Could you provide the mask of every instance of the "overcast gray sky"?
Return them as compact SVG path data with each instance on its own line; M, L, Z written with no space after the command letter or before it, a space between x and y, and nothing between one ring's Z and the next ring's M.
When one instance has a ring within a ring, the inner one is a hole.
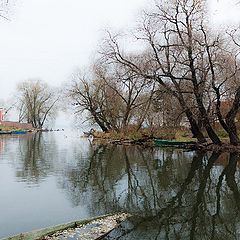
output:
M60 86L62 82L67 80L75 68L83 66L87 64L91 58L103 33L103 29L110 27L113 29L117 29L129 27L135 22L140 11L143 7L153 3L153 0L16 0L17 3L10 16L11 22L0 18L0 74L1 90L0 99L7 99L11 97L16 88L17 82L31 78L39 78L55 86ZM234 19L239 21L239 7L235 7L236 0L212 0L210 5L213 13L213 21L220 23Z
M86 64L96 48L99 39L103 33L103 29L109 26L116 28L121 28L133 22L138 12L147 0L45 0L18 0L18 3L10 17L11 21L1 20L0 25L1 38L0 39L0 63L1 99L7 99L15 89L17 82L30 78L40 78L54 85L59 85L62 81L66 81L68 77L75 68Z
M0 43L0 67L1 94L0 99L7 99L14 92L17 82L30 78L40 78L54 85L60 85L60 83L67 80L71 73L76 67L80 67L87 64L93 53L99 40L103 33L103 29L110 26L114 29L123 28L132 25L141 9L148 3L152 3L152 0L17 0L17 4L11 16L10 14L11 21L0 20L0 30L1 34ZM214 19L231 19L235 16L239 16L239 8L234 4L235 0L212 0L211 6L214 13Z

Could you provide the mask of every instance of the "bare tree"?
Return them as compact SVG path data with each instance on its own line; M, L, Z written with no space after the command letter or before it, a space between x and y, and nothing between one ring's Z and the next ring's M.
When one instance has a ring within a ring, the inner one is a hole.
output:
M111 125L108 120L105 111L102 110L105 97L104 94L104 85L99 81L91 80L85 78L87 77L80 74L82 73L77 73L74 77L72 85L68 91L67 94L70 98L76 108L76 114L80 114L87 110L89 115L89 119L98 124L99 127L105 132L111 129ZM110 112L110 107L109 110Z
M113 63L111 64L102 64L98 65L96 70L98 77L104 81L107 86L116 94L122 103L121 106L121 110L119 113L119 128L126 128L129 124L136 125L138 130L140 129L149 110L152 103L153 96L155 92L155 84L147 79L140 76L134 72L131 71L125 66L118 63ZM130 58L136 58L136 56L130 56Z
M235 119L239 109L240 105L240 96L239 71L240 69L238 57L239 53L239 50L235 48L228 36L223 37L219 35L209 38L209 33L202 26L201 29L204 35L204 47L205 45L210 71L209 76L211 87L215 95L216 99L216 114L218 118L219 122L224 129L229 135L230 140L230 144L237 145L240 143L235 122ZM228 113L222 114L223 103L227 102L229 106L227 112ZM231 34L230 35L235 45L237 45L237 43Z
M155 85L150 82L149 80L141 78L133 72L130 71L120 64L106 64L100 60L91 67L89 72L88 77L77 73L74 78L73 84L68 93L75 103L78 112L82 112L85 110L89 113L90 119L97 123L103 131L113 130L118 131L122 129L126 129L127 126L134 125L137 130L141 128L150 107L153 94L154 94Z
M126 66L133 71L143 77L157 82L176 98L179 102L189 121L193 133L197 138L199 142L204 142L205 140L197 121L192 110L188 104L190 94L194 100L197 108L210 138L215 143L220 144L220 140L212 128L203 100L203 84L201 76L202 73L198 70L203 61L202 58L204 49L199 42L200 37L197 29L202 20L203 6L203 1L184 1L175 0L167 2L167 5L157 5L157 11L145 14L143 22L138 39L142 40L147 46L147 52L142 60L147 64L152 66L147 71L143 71L142 67L139 63L128 58L120 46L117 38L110 34L106 43L104 54L106 58L120 63Z
M147 121L153 123L149 111L153 111L154 107L153 102L154 98L159 100L160 107L155 109L162 111L161 118L169 112L172 102L175 106L172 111L178 112L179 120L185 114L194 137L201 143L207 142L203 133L205 129L213 144L221 145L222 143L214 128L214 124L217 120L228 134L230 139L230 143L236 145L240 143L235 122L240 105L239 64L238 58L240 43L238 36L239 29L228 32L214 33L208 21L206 0L169 0L171 1L156 2L155 8L150 11L144 13L141 25L137 30L136 38L146 49L131 54L122 47L119 36L108 33L100 52L101 56L101 63L92 71L91 81L81 78L81 85L75 84L75 94L78 106L88 111L93 119L104 130L124 128L133 123L140 127ZM226 114L221 110L225 102L229 102L230 106ZM156 85L162 92L162 96L156 98ZM167 125L174 119L166 118L163 122Z
M123 65L131 71L145 79L149 79L160 84L168 94L177 99L190 124L193 135L201 142L205 141L202 131L203 126L212 142L220 145L221 142L214 129L213 124L215 117L215 110L219 121L223 127L228 132L231 144L239 144L235 123L235 119L239 109L240 92L240 88L235 87L231 99L232 104L226 116L222 116L221 110L221 101L225 101L228 93L230 93L229 87L233 81L239 82L238 77L239 66L238 57L238 51L234 48L239 47L239 43L236 37L236 31L229 34L236 47L230 44L230 38L223 33L219 34L213 34L208 22L206 11L206 1L194 0L172 0L167 2L156 4L156 9L144 14L143 20L136 37L147 47L144 53L140 53L142 61L140 63L138 58L131 59L121 46L118 36L115 36L108 32L108 36L103 49L102 54L109 63L116 62ZM148 69L142 68L148 64Z
M19 121L25 120L33 125L34 128L42 128L47 120L55 113L57 101L59 100L59 97L55 90L51 89L47 84L39 80L29 80L23 82L18 85L18 99L20 112L19 117Z

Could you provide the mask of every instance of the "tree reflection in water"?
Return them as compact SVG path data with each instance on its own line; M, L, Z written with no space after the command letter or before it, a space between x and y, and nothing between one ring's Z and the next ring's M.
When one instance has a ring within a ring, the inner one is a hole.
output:
M16 177L25 182L29 184L37 184L47 176L53 169L54 160L52 160L57 158L56 144L55 146L54 142L54 138L50 139L51 144L48 144L45 140L42 133L40 132L33 134L28 134L23 136L19 139L18 152L19 156L16 163Z
M156 149L128 146L107 146L101 145L92 147L90 151L90 157L84 161L79 157L79 167L68 167L59 178L59 185L66 190L73 205L87 204L91 215L96 215L119 211L129 212L133 214L131 218L110 234L106 239L238 239L239 226L240 194L238 188L239 178L235 175L239 174L238 163L239 155L235 153L227 154L215 152L211 153L199 152L185 152L181 150L163 149Z

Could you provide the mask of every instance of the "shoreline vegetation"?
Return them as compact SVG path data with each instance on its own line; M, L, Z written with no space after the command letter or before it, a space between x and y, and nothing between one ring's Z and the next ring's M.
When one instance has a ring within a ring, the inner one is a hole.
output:
M240 146L231 144L226 132L220 128L215 130L217 134L221 141L221 144L215 144L211 142L211 140L206 137L207 141L204 143L199 143L196 138L193 137L191 132L189 128L183 127L177 127L175 128L165 127L154 129L144 128L137 130L133 127L131 128L127 128L123 130L117 131L111 131L105 132L99 131L92 129L88 132L84 132L83 137L90 137L91 142L99 144L105 144L128 145L140 145L146 147L153 147L158 145L154 141L158 140L178 142L182 142L181 146L177 145L162 145L165 147L174 147L187 149L192 150L215 151L236 152L240 152ZM38 129L34 128L30 130L21 129L14 127L0 126L0 134L11 134L15 132L45 132L64 131L64 129Z
M116 131L103 132L92 129L88 132L84 133L83 137L89 137L93 143L102 144L130 145L141 145L145 147L150 147L157 146L156 140L161 140L169 142L181 143L181 145L173 145L169 144L169 147L174 147L183 148L191 150L215 151L232 152L240 152L240 146L236 146L230 143L230 141L225 132L221 129L216 130L218 137L222 140L220 145L212 143L210 139L206 138L208 140L204 143L199 143L196 138L193 137L190 130L184 127L179 128L167 128L149 129L147 128L137 131L133 129L129 129L116 132ZM166 145L162 145L167 148L167 143Z

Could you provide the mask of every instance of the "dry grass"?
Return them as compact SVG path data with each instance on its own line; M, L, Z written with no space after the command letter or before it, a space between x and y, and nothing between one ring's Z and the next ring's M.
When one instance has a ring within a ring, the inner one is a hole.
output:
M125 142L123 141L130 142L147 142L152 139L156 139L175 140L185 142L192 141L196 141L197 143L197 139L193 138L190 129L185 128L181 127L177 128L167 128L165 127L152 129L148 128L144 128L137 131L134 127L130 127L126 129L122 129L121 131L110 131L106 133L97 131L93 134L96 139L105 141L109 142L116 141ZM229 139L228 134L222 129L220 128L214 129L221 140L224 144L229 144ZM208 136L206 131L203 132L203 133L209 143L211 142ZM240 138L240 134L239 132L239 136Z
M187 129L183 128L160 128L156 129L144 128L137 131L132 127L127 129L123 129L119 132L115 131L110 131L106 133L102 132L98 132L98 131L94 132L94 137L99 139L112 140L131 140L135 141L147 139L155 139L153 138L172 140L170 139L175 139L181 141L187 141L192 140L190 132Z

